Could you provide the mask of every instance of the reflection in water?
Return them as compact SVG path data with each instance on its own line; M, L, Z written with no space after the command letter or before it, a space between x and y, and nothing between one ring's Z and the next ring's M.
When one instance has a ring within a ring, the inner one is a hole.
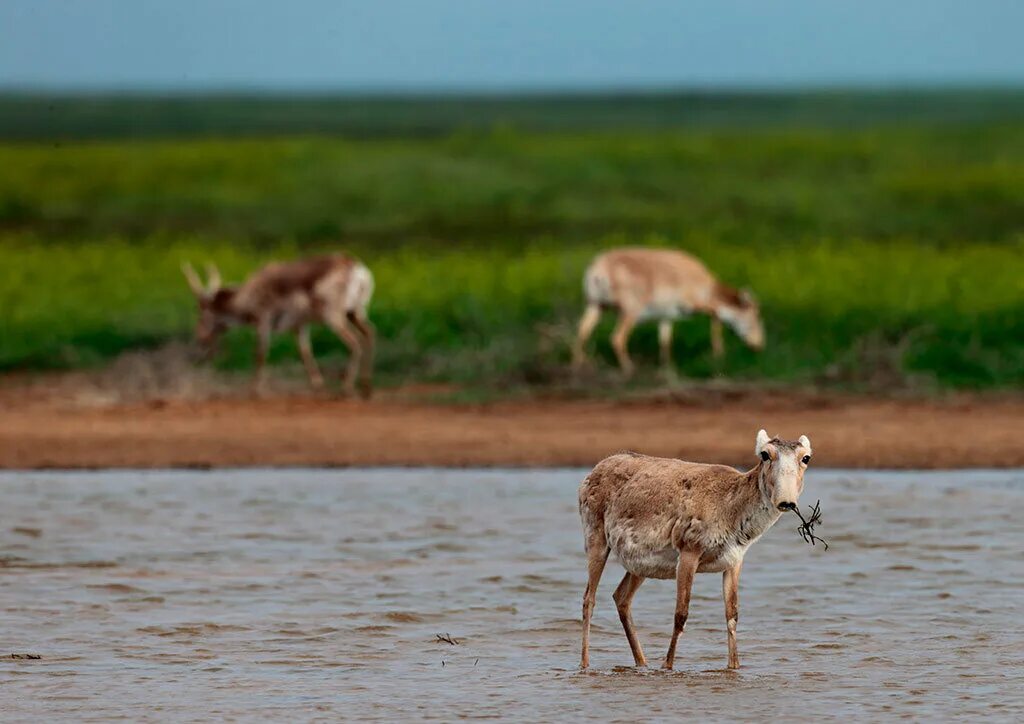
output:
M931 717L964 714L1010 719L1024 717L1024 633L1018 623L1024 564L1024 476L1020 472L899 474L810 471L805 498L821 498L828 551L804 544L787 515L748 555L741 585L740 672L726 672L726 635L718 574L699 575L675 672L635 671L610 598L616 576L613 562L599 591L590 672L577 672L580 606L585 566L575 496L582 471L375 470L176 473L0 474L0 624L6 649L0 662L0 709L9 714L167 719L252 714L318 714L389 719L413 715L449 719L467 716L634 718L858 715ZM650 581L638 593L633 614L652 662L663 655L672 623L672 582Z

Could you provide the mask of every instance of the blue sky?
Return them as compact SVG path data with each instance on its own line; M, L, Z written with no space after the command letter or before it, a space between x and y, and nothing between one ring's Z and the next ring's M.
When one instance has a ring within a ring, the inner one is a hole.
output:
M776 87L860 85L1024 84L1024 0L631 0L294 0L288 3L235 0L0 0L0 86L83 89L274 89L481 90L717 86Z

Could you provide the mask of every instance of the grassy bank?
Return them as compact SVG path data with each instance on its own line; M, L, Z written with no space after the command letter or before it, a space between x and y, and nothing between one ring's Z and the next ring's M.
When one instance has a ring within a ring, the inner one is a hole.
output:
M573 135L457 134L440 139L364 141L316 138L92 143L0 144L0 227L60 240L99 235L147 236L155 232L191 233L272 248L286 240L308 245L338 240L372 250L431 245L442 248L516 245L544 237L559 245L589 243L608 234L684 236L694 233L756 249L834 239L905 239L928 246L1014 241L1024 227L1024 123L983 127L909 130L577 134Z
M974 245L967 249L936 249L909 242L848 241L789 246L761 256L743 248L696 236L680 244L710 259L725 278L757 288L770 334L766 352L756 356L731 338L722 372L741 378L879 385L897 385L915 375L921 383L977 387L1024 384L1024 317L1021 313L1020 245ZM521 250L479 249L459 251L396 250L371 259L378 285L372 313L383 339L378 365L385 381L415 379L489 385L551 383L563 378L572 326L580 309L580 272L593 250L539 243ZM3 295L6 322L0 366L8 367L80 366L97 363L123 350L187 336L194 310L177 268L181 259L217 259L228 277L238 278L267 257L265 252L216 241L164 236L142 240L96 239L72 244L6 236ZM714 372L707 350L707 322L691 320L681 323L675 349L685 374L701 377ZM240 368L248 364L250 334L234 334L222 364ZM642 326L633 345L641 360L655 364L655 330ZM315 342L330 358L339 344L323 330ZM274 358L295 359L290 340L278 340ZM299 250L290 245L276 250L273 256L290 256ZM607 344L602 339L598 348L607 360Z
M482 386L557 382L564 374L568 341L581 305L580 277L588 259L599 249L628 242L683 247L701 256L726 282L753 287L763 305L770 340L765 354L753 355L732 338L722 371L733 377L875 386L1014 387L1024 381L1024 122L847 128L539 133L462 130L425 138L357 139L310 137L236 139L0 142L0 307L3 311L0 365L4 370L96 365L126 350L188 336L193 306L177 267L182 259L218 261L229 279L238 279L269 259L340 247L364 257L378 277L373 313L383 337L378 367L385 381L434 380ZM685 375L712 375L705 319L682 322L675 349ZM235 334L222 364L236 369L247 365L249 336ZM633 345L641 361L654 364L656 341L650 326L639 329ZM340 354L336 341L321 330L315 342L331 356ZM273 352L277 360L295 358L290 341L281 340Z

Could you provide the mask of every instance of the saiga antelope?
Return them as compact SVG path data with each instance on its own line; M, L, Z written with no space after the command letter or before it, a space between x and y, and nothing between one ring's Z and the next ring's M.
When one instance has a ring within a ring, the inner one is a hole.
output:
M747 290L740 291L719 282L698 259L681 251L649 248L620 248L601 254L589 266L583 279L587 306L579 324L573 352L573 367L578 370L585 363L585 345L597 324L603 309L615 309L618 313L618 322L611 336L611 342L623 374L628 377L635 371L627 349L629 336L638 321L657 319L659 323L659 341L661 364L670 370L673 321L697 312L711 316L711 342L714 356L719 358L723 354L722 322L727 323L752 349L761 350L764 345L764 331L758 304Z
M255 381L258 390L265 388L265 363L272 332L291 332L295 334L298 348L311 384L315 388L323 387L323 379L311 348L309 324L320 321L329 326L348 347L350 355L343 382L346 392L353 393L357 375L364 396L370 393L376 331L366 315L374 287L371 271L360 261L345 255L331 255L268 264L235 288L222 286L220 274L215 266L208 266L208 278L205 286L190 264L182 264L182 270L198 302L199 313L195 339L211 354L221 334L229 327L242 324L255 326L257 332Z
M584 480L579 489L579 506L588 561L588 580L583 599L581 668L589 666L589 634L597 587L610 552L614 553L627 572L612 596L637 667L647 664L632 622L631 601L645 578L676 579L677 589L674 626L663 668L672 669L678 638L685 628L694 574L705 572L722 572L728 639L728 667L737 668L738 581L746 550L788 510L795 510L803 487L804 472L812 455L810 440L804 435L794 442L770 438L762 428L756 436L757 465L745 473L724 465L700 464L628 453L613 455L601 461Z

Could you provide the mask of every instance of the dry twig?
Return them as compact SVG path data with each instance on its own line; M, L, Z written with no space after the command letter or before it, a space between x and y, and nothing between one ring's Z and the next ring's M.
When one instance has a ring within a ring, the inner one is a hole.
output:
M801 519L801 525L796 529L803 539L813 545L817 542L821 542L826 551L829 547L827 542L814 534L813 530L815 526L821 523L820 501L819 499L811 509L810 518L806 520L796 506L790 508Z
M451 635L447 633L443 634L436 634L437 642L442 642L447 643L454 646L459 644L458 640L451 637Z

